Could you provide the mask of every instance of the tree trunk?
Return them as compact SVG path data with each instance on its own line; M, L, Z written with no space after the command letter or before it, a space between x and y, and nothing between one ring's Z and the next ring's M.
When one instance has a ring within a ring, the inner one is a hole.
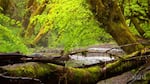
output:
M34 31L34 28L36 24L36 22L31 22L31 19L27 27L24 37L26 38L30 38L32 35ZM32 19L34 16L39 15L43 12L46 7L47 1L48 0L44 0L42 4L39 5L41 6L38 6L36 10L32 13L30 18Z
M150 20L150 0L148 0L148 17Z
M29 23L30 17L33 12L33 9L34 11L37 7L37 3L36 0L28 0L28 2L26 6L27 11L23 17L22 22L22 24L24 28L25 31Z
M3 10L0 9L0 12L4 14L8 14L12 17L15 15L16 11L16 6L13 0L0 0L0 6L2 9Z
M39 32L35 38L34 39L32 43L32 45L36 45L49 31L53 26L53 24L49 22L46 23L46 24L42 26Z
M77 68L65 67L57 65L51 64L33 63L17 64L9 66L4 66L0 68L0 73L4 73L8 75L7 76L22 77L26 77L37 78L41 80L45 84L50 84L48 83L55 84L95 84L100 80L101 80L112 77L136 68L140 66L149 61L145 61L149 59L150 59L149 56L147 58L143 57L150 54L150 53L149 49L148 51L143 53L139 52L135 52L129 55L123 57L125 58L118 60L113 63L108 64L104 67L100 67L99 65L90 67L88 68ZM17 78L14 82L10 77L10 80L5 81L3 80L4 83L9 81L9 83L7 84L10 84L17 81ZM7 77L8 80L9 77ZM138 58L133 58L136 57Z
M118 44L120 46L125 45L127 46L123 46L122 49L127 53L131 53L135 51L139 50L143 48L142 44L138 43L136 37L130 32L129 28L125 22L125 19L121 11L119 6L118 5L116 0L90 0L90 2L89 2L91 6L92 10L95 15L95 16L100 23L100 26L104 27L107 32L111 35Z
M141 36L142 37L144 37L145 32L140 26L140 25L135 17L131 17L131 21L134 25L136 29L139 33Z
M7 9L9 8L9 5L8 5L10 2L10 0L0 0L0 7L4 8L3 9L1 12L5 14Z
M148 13L149 23L150 25L150 0L148 0Z
M124 8L125 0L123 0L119 3L121 3L120 7L123 15L124 15Z
M35 11L33 10L36 10L38 5L36 1L37 0L28 0L28 2L26 6L26 10L27 10L25 14L22 19L22 23L23 29L21 33L22 38L24 36L30 21L31 14Z

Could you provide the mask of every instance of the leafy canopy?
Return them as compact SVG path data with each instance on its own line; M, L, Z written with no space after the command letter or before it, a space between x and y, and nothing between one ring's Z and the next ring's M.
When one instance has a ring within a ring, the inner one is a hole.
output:
M141 26L144 31L145 29L145 34L143 35L147 38L150 38L150 30L149 17L146 15L149 13L148 10L148 0L128 0L130 1L125 1L124 5L123 3L124 7L124 14L127 18L128 19L127 22L128 23L130 27L132 32L136 34L137 34L139 33L135 30L134 26L130 24L130 20L129 19L130 17L134 17L138 19L138 22L140 26ZM123 0L119 0L121 1Z
M89 5L87 4L86 0L51 0L50 4L48 4L46 11L41 15L36 16L33 18L33 22L35 19L38 23L38 25L44 25L48 23L50 23L50 26L51 24L53 28L46 27L48 28L44 30L46 31L50 31L49 41L50 47L62 47L66 49L64 50L69 50L75 47L84 46L85 46L97 43L101 33L102 36L103 34L106 35L103 31L102 33L103 30L99 28L97 21L95 20L93 15L89 9ZM38 22L37 20L38 18Z

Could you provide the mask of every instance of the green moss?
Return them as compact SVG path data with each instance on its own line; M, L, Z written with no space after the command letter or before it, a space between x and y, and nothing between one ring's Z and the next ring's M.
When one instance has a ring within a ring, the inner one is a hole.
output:
M113 63L112 63L106 65L107 69L112 71L114 71L110 73L112 73L120 71L124 71L122 70L126 67L128 67L132 66L131 62L129 61L121 62L124 60L119 60ZM115 68L114 69L114 67L115 67ZM114 70L111 70L112 69Z
M7 70L8 70L8 74L12 75L13 76L25 76L37 78L46 74L50 73L51 71L50 66L47 64L43 64L31 63L27 63L25 64L15 65L3 67Z
M76 69L72 68L71 71L72 69L71 74L73 75L72 80L76 80L76 83L79 84L80 84L83 79L83 75L84 77L86 75L86 71L83 69ZM72 73L72 71L73 71L73 72ZM74 73L75 72L77 73Z
M27 47L23 42L22 40L18 35L14 34L14 33L11 29L11 28L6 27L0 24L0 52L14 52L18 51L22 53L27 53L28 52L28 48ZM18 31L16 29L13 30Z
M127 61L125 62L121 62L129 59L134 56L135 56L140 52L138 51L135 52L132 53L132 54L124 56L123 58L122 56L122 59L115 61L117 62L107 64L106 67L110 68L117 67L115 69L120 71L123 67L132 65L130 64L131 63ZM113 69L113 71L114 71L114 70Z
M150 80L150 71L149 71L145 73L143 79L146 80Z
M82 84L83 80L85 84L86 83L91 82L95 83L95 81L97 81L100 76L100 73L101 69L99 66L96 66L92 67L83 69L77 68L69 68L69 74L68 72L69 80L74 80L77 82L74 84Z
M94 78L90 80L92 81L96 81L95 80L99 79L99 78L101 74L100 75L101 68L99 66L96 66L88 68L85 70L88 71L90 73L91 77L92 78Z

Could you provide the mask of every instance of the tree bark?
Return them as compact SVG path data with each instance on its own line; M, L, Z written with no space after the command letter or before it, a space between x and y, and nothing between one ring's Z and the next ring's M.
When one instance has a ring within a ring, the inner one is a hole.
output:
M5 66L2 66L0 69L0 73L4 73L8 75L6 76L22 77L29 77L39 79L45 84L50 84L48 83L55 84L96 84L98 81L112 77L136 68L148 62L148 63L150 62L145 60L150 60L149 56L148 56L150 53L150 52L148 49L147 52L138 52L138 51L126 56L125 55L123 59L120 59L112 63L108 64L104 67L100 67L99 65L90 67L88 68L77 68L65 67L57 65L51 64L33 63L17 64ZM9 84L13 81L10 77L10 82ZM146 55L147 57L146 59L145 57Z
M134 25L136 29L139 33L141 37L144 37L145 32L140 26L140 25L135 17L131 17L131 21Z
M25 38L29 38L33 35L35 24L36 26L36 22L31 22L31 20L30 21L25 31L26 31L24 36ZM46 7L47 1L48 0L44 0L42 4L39 5L41 6L38 6L36 10L32 13L30 19L32 19L34 16L39 15L43 12Z
M48 22L46 23L44 23L46 24L42 26L39 32L35 38L34 39L32 43L32 45L36 45L49 31L53 26L53 23L51 22L52 23Z
M149 20L148 21L150 25L150 0L148 0L148 16Z
M10 2L10 0L0 0L0 7L4 8L3 9L1 12L5 14L7 9L9 8L9 5L8 5ZM6 6L6 4L7 4L7 5Z
M97 19L100 23L100 26L104 27L107 32L111 35L118 44L118 45L122 46L121 45L133 44L134 45L124 46L121 48L127 53L131 53L135 51L140 50L143 48L142 44L138 42L137 41L136 37L130 32L129 28L125 22L125 19L123 15L119 6L118 5L116 0L90 0L91 10L92 8L93 13Z
M1 6L2 10L0 10L0 12L4 14L8 14L11 15L12 18L16 12L16 5L13 0L0 0L0 8Z
M124 8L125 0L123 0L119 3L121 4L120 6L123 16L124 14Z
M36 0L28 0L28 2L26 6L27 11L23 17L22 22L22 24L24 28L25 31L29 23L30 17L33 12L33 9L34 11L37 7L37 3Z
M148 0L148 17L150 20L150 0Z

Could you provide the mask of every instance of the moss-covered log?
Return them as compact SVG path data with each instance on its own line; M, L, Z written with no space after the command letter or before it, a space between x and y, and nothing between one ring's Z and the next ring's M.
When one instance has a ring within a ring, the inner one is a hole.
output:
M106 65L105 67L101 67L97 65L98 66L94 66L87 68L77 68L67 67L51 64L34 63L30 63L18 64L6 66L1 67L0 73L4 73L10 76L25 77L37 78L41 80L44 84L50 84L48 83L55 84L95 84L100 80L101 80L115 76L125 72L136 68L146 63L147 61L145 60L149 59L149 57L145 58L144 55L150 54L150 51L148 51L143 53L139 52L135 52L129 55L125 56L124 57L124 58L114 62ZM134 58L135 57L137 58Z

